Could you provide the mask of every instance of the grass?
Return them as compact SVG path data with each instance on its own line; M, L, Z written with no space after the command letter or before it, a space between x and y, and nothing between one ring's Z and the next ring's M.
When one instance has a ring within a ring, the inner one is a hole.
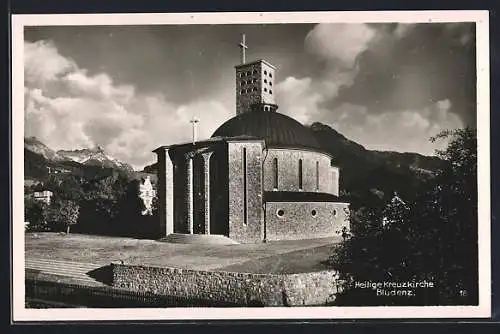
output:
M114 261L122 261L126 264L143 265L203 270L222 270L244 272L256 272L260 273L269 272L277 273L282 272L289 273L322 270L326 268L320 263L327 258L332 245L340 240L336 238L330 238L307 240L269 242L257 244L223 245L174 244L148 240L118 237L110 237L76 234L62 235L55 233L27 233L25 237L25 257L50 259L98 264L106 265Z

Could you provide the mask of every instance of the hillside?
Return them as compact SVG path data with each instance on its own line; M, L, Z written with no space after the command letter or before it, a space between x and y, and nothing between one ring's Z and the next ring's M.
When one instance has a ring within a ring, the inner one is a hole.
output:
M327 125L317 122L312 124L310 128L318 142L324 150L332 155L334 164L341 169L341 189L343 193L348 193L352 197L364 197L367 193L380 195L391 194L396 191L405 197L414 194L416 187L420 186L423 182L433 177L437 171L443 166L443 161L436 157L422 155L415 153L388 152L368 150L361 145L347 138ZM143 171L149 173L156 173L156 164L152 164L145 167Z
M310 128L320 145L333 156L333 161L341 170L341 188L350 193L375 192L391 193L396 191L405 196L411 196L419 185L426 180L433 177L437 171L443 166L444 162L436 157L423 155L415 153L386 152L382 151L368 150L361 145L348 139L329 126L317 122L312 124Z

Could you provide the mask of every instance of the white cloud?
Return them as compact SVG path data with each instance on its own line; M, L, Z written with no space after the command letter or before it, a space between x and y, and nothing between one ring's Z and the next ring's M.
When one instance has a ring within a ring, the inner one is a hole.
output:
M230 113L217 100L200 100L184 105L175 105L165 100L163 95L145 95L137 93L133 85L116 85L110 76L105 73L90 75L85 69L79 68L74 61L61 55L52 42L40 41L35 43L25 42L25 136L35 136L54 149L70 149L99 146L120 160L130 163L137 169L156 160L152 150L161 145L167 145L190 140L191 136L191 126L188 120L195 114L200 120L199 139L210 137L218 125L230 117Z
M318 119L320 115L329 111L321 109L320 105L324 102L335 98L341 86L351 86L358 72L359 68L356 64L358 57L369 48L371 43L377 39L379 35L378 31L365 24L317 24L307 35L305 41L305 50L317 56L324 67L321 77L313 79L309 77L301 78L289 77L278 83L276 91L278 102L280 106L280 111L294 118L303 123L309 123Z
M418 110L411 110L389 111L378 114L369 113L368 107L345 103L332 112L328 122L337 130L349 138L363 145L368 149L387 150L406 152L418 152L424 154L431 155L435 153L435 149L443 148L448 142L431 143L428 139L443 130L461 128L463 124L459 117L450 111L451 102L446 99L432 104L425 108Z
M404 38L415 28L415 24L399 24L392 31L385 27L373 28L365 24L318 24L308 34L305 41L306 50L315 54L323 62L324 70L320 78L305 77L301 78L289 77L279 83L276 90L280 111L305 124L316 121L320 121L331 126L347 137L371 149L416 152L427 154L434 154L436 148L442 148L446 142L432 143L428 139L445 129L453 129L464 126L460 118L450 111L452 106L450 100L446 99L435 103L431 102L428 106L419 110L391 110L381 113L371 113L369 107L346 103L332 110L325 109L337 96L340 86L351 86L358 74L357 59L362 53L368 50L375 54L388 56L397 40ZM421 91L421 78L415 74L407 79L394 91L398 98L411 102L419 98Z
M318 55L321 59L333 61L337 62L338 66L349 68L353 67L358 56L369 47L369 43L372 41L376 34L376 30L365 24L318 24L310 31L306 37L305 44L307 49L314 54Z

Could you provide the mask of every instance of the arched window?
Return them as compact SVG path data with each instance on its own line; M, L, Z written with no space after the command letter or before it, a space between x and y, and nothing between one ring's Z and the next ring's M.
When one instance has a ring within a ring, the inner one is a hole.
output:
M316 161L316 191L319 191L319 163L320 162Z
M275 158L273 160L273 187L276 191L278 188L278 160L279 159Z
M302 159L299 159L298 170L298 176L299 190L302 190L303 188L303 164Z

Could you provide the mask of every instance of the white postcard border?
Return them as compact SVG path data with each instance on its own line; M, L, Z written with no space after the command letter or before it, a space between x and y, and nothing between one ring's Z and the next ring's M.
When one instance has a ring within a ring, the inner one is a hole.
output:
M489 69L489 11L406 11L352 12L341 12L223 13L115 14L70 14L12 15L12 168L13 236L12 281L13 321L17 321L134 320L180 320L235 319L239 320L260 319L366 319L399 318L407 319L426 318L486 318L491 316L491 285L490 204L490 92ZM24 73L23 56L24 26L111 25L207 24L313 23L323 22L363 23L388 22L412 23L439 22L476 22L477 80L478 187L479 236L479 306L367 307L301 307L285 308L277 307L255 308L222 308L105 309L26 309L24 303L24 200L23 192L24 168L23 144L24 134Z

